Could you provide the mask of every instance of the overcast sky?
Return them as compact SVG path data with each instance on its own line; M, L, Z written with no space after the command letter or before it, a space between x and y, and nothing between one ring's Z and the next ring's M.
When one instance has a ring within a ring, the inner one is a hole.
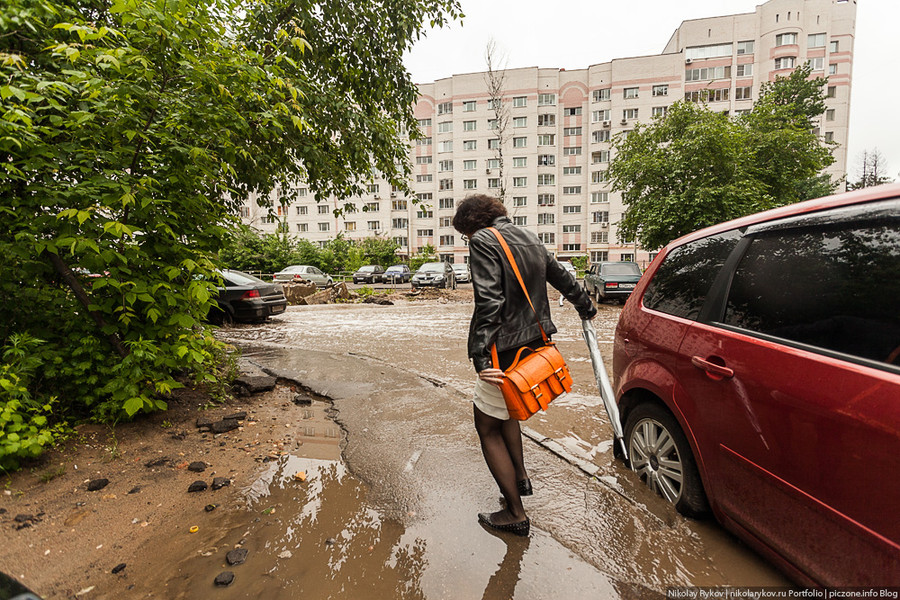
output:
M624 57L659 54L683 20L750 12L761 2L746 0L679 0L634 0L619 2L595 0L491 0L460 0L465 17L463 23L429 33L405 59L416 83L425 83L453 75L485 70L484 48L491 37L506 54L509 68L532 67L578 69ZM900 181L900 70L894 62L900 55L900 0L858 0L851 101L848 165L849 179L856 179L859 156L864 149L878 148L886 160L890 177Z

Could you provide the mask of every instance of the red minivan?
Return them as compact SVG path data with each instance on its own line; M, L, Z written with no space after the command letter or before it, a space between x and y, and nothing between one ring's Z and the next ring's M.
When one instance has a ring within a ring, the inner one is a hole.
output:
M623 309L616 331L613 363L614 383L632 469L651 487L690 517L710 511L724 525L800 583L827 586L900 586L900 185L887 185L795 204L704 229L672 242L657 255Z

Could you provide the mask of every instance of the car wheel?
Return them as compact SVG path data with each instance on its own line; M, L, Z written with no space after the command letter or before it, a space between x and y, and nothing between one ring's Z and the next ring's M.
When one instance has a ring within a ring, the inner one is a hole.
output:
M632 410L627 419L625 430L625 441L629 457L629 466L648 487L675 505L676 509L685 516L694 517L702 516L710 510L696 464L689 445L677 421L669 411L655 403L643 403Z

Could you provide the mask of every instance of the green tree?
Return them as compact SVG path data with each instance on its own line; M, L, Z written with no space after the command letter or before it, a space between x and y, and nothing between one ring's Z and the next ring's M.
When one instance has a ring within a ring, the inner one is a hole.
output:
M648 124L638 124L626 135L618 135L614 141L615 153L609 171L614 190L621 191L626 209L619 224L619 239L636 239L644 248L655 249L680 236L700 228L745 215L831 192L834 185L819 173L834 161L829 149L814 135L812 119L824 111L823 79L809 79L809 66L795 70L790 76L763 85L760 97L749 114L734 118L695 103L680 101L671 106L665 115Z
M221 348L201 321L210 306L215 255L233 225L237 207L254 194L261 197L302 177L318 198L331 194L343 199L357 193L375 167L396 185L405 185L409 170L401 130L418 131L411 107L418 93L402 63L402 55L421 34L425 22L439 25L459 15L457 0L420 0L387 4L348 0L309 3L292 0L7 0L0 15L0 216L0 306L0 346L21 333L41 340L39 376L29 379L29 396L36 399L58 393L62 407L87 409L97 417L109 419L167 407L163 398L176 386L175 373L194 373L200 380L215 378L213 367Z
M380 237L371 237L363 239L358 243L368 264L377 264L386 268L397 263L397 257L396 253L400 246L391 239Z

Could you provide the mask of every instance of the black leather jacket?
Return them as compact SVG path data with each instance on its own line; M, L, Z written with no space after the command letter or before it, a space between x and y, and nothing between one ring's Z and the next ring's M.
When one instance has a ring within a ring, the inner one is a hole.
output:
M475 306L468 337L468 355L473 361L476 372L491 367L491 345L496 342L498 352L520 347L541 337L539 325L497 238L485 228L476 232L469 242L471 272L475 296ZM589 296L570 274L550 255L535 234L513 225L508 217L498 217L491 225L497 228L510 247L542 325L548 336L558 331L551 320L547 291L547 282L562 293L575 307L582 318L592 318L597 312Z

